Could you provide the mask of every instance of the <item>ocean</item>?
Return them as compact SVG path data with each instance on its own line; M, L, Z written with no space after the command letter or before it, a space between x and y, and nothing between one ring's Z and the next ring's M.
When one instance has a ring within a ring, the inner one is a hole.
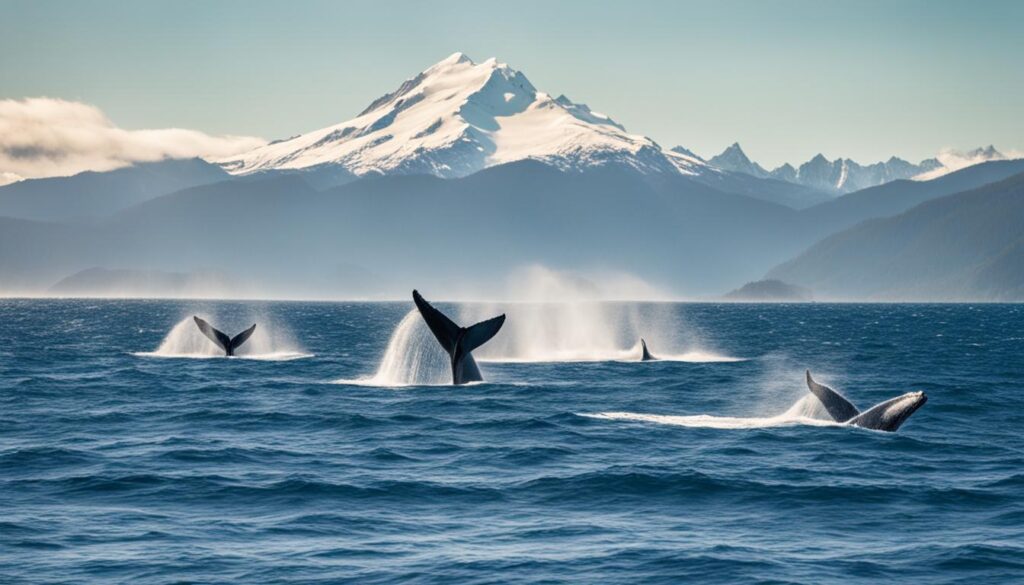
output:
M497 337L475 352L485 382L449 387L446 359L410 303L147 301L143 300L1 300L0 305L0 579L2 583L844 583L1019 583L1024 581L1024 311L1022 305L914 304L438 304L464 325L504 311L509 319ZM804 384L805 368L863 408L908 391L924 390L930 400L893 434L831 423ZM190 321L197 314L231 335L256 322L256 333L234 358L221 357ZM660 362L638 362L641 335Z

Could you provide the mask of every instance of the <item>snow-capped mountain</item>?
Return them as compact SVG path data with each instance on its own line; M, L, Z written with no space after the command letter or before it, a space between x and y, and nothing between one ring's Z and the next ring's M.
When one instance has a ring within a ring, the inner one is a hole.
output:
M934 159L927 159L916 165L897 157L891 157L889 160L868 165L862 165L850 159L841 158L831 161L819 154L797 168L793 182L828 192L842 194L890 182L899 179L909 179L939 167L940 163ZM777 176L775 171L771 174L778 178L789 173L788 169L782 168Z
M376 100L352 120L263 146L242 155L216 161L232 174L245 174L273 170L309 170L338 169L356 177L373 173L396 174L430 174L442 177L461 177L491 166L526 159L537 159L564 169L577 169L616 162L647 171L699 174L707 170L707 165L696 157L665 151L650 138L630 133L612 119L564 96L554 97L537 90L523 74L492 58L478 64L458 52L403 83L398 89Z
M819 154L796 168L787 163L780 166L771 171L767 171L747 156L738 143L734 143L718 155L706 160L711 167L761 178L770 178L797 184L817 190L837 195L879 185L900 179L930 180L971 165L994 160L1006 160L1006 156L991 146L966 152L945 150L935 157L914 164L897 157L892 157L886 161L863 166L852 159L840 158L832 161Z
M711 158L707 162L711 165L724 170L735 172L739 172L761 178L769 177L769 172L756 163L750 160L738 143L733 143L720 154Z

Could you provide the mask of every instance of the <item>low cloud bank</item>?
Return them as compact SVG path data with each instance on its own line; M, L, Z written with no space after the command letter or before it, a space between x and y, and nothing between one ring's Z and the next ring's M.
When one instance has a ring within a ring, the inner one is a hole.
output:
M41 97L18 100L0 100L0 185L23 179L70 175L85 171L106 171L141 162L194 157L213 158L231 156L265 144L265 139L246 136L212 136L199 131L177 128L128 130L117 127L99 108L85 103Z
M943 166L939 168L926 172L914 177L915 180L931 180L974 165L993 160L1010 160L1024 158L1024 152L1015 150L1000 152L991 147L987 149L977 149L969 152L965 152L949 148L942 149L935 157Z

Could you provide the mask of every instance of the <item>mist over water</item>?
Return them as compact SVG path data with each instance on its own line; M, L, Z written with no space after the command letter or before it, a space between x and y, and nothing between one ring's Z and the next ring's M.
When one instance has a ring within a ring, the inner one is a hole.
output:
M642 355L640 339L645 339L652 354L660 360L697 363L739 361L743 359L722 354L709 348L695 328L689 327L680 312L668 303L639 303L608 299L628 298L632 295L658 296L657 289L634 276L619 275L595 280L552 270L542 266L531 266L513 272L507 280L506 289L498 296L513 300L451 304L435 302L438 307L464 328L504 313L507 318L498 335L472 353L478 363L525 363L639 361ZM341 383L383 386L442 385L451 382L449 358L432 335L417 311L413 309L396 325L375 375L353 380L337 380Z
M252 336L236 350L233 358L275 361L280 361L312 357L295 340L286 327L274 322L265 316L256 315L245 325L239 325L237 330L231 329L221 329L215 316L200 314L199 317L206 320L232 337L254 322L258 325ZM198 328L191 314L174 325L154 351L146 352L136 352L136 355L147 357L178 358L227 358L223 350L204 335Z

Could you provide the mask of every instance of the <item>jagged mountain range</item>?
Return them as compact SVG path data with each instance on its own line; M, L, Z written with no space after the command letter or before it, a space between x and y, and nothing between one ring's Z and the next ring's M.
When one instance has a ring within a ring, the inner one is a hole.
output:
M1008 159L992 145L967 152L948 151L945 155L960 164L944 163L938 158L929 158L915 164L894 156L886 161L865 165L848 158L828 159L820 153L798 167L786 163L770 171L750 159L738 143L733 143L721 153L708 159L707 163L716 168L764 179L774 179L800 185L827 193L838 194L847 193L884 184L895 180L906 179L926 180L936 178L969 164ZM677 147L677 151L696 155L685 149Z

